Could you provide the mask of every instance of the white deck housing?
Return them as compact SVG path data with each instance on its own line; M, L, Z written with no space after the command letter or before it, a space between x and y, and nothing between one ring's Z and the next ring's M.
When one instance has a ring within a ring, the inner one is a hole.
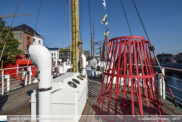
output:
M80 76L80 73L66 73L66 74L57 78L53 80L52 81L51 100L51 115L78 115L76 116L72 116L74 117L74 121L79 121L80 118L85 105L88 95L88 86L87 84L88 80L86 76L85 78L81 77L84 79L80 79L76 76ZM37 102L37 90L34 90L32 94L31 95L31 115L37 115L38 111L37 108L39 108ZM74 79L75 79L81 83L79 84L76 83L72 80ZM69 82L72 84L76 85L76 88L68 84Z

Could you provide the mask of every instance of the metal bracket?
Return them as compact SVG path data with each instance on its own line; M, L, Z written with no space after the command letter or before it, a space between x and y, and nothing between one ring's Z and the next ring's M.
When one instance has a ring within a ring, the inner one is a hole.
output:
M48 87L50 88L38 88L39 93L40 92L45 91L52 90L52 87Z

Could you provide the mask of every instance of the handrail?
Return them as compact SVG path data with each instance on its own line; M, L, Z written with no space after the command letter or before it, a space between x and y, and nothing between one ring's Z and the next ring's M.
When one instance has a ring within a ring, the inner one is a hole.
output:
M176 78L165 75L165 77L170 77L168 78L175 79L181 81L182 81L181 79Z
M163 68L172 70L181 71L182 71L182 69L174 68L165 67L161 66ZM156 67L160 67L158 66L153 66Z
M174 95L176 99L177 98L181 100L182 100L182 99ZM170 93L166 91L166 93L170 94ZM178 100L178 102L179 102L179 101Z
M4 68L4 70L11 69L15 69L20 68L18 69L23 68L27 68L27 66L22 66L24 67L16 67L8 68ZM33 64L31 67L34 66Z
M182 91L182 89L180 89L171 85L167 84L170 86L181 91ZM161 90L160 87L159 89ZM158 81L157 80L157 82L158 82ZM166 84L166 83L165 82L165 84Z
M167 92L167 90L165 88L167 84L164 82L164 78L162 77L162 73L158 73L158 82L157 80L158 83L159 95L162 96L163 99L166 99L166 95L167 97L166 93L170 94L172 93ZM169 78L177 80L182 81L181 79L176 78L165 75L165 69L173 70L178 71L180 71L181 73L182 69L172 68L166 67L162 67L162 71L166 78ZM173 94L174 97L177 98L176 102L177 100L180 104L182 101L182 99L181 99L175 95ZM182 89L176 87L168 84L169 86L174 88L175 89L180 90L178 91L182 91ZM167 96L169 97L167 98L173 98L171 97ZM153 66L156 67L160 67L158 66Z
M32 67L36 67L33 65L31 66L15 67L0 69L1 73L2 71L1 76L2 74L0 81L1 86L0 87L0 94L3 95L5 94L3 93L9 92L13 89L15 89L19 88L23 86L26 86L33 83L32 81L33 81L36 79L34 78L36 74L33 72L36 72L36 69L32 70ZM16 78L16 74L19 74L19 72L15 71L17 73L12 73L14 72L8 74L7 72L5 76L5 74L6 71L14 69L14 70L18 69L22 69L20 68L26 68L33 73L28 74L26 73L25 77L26 75L25 79L19 80L19 77L17 77ZM12 75L15 75L14 77L12 79ZM8 75L8 78L7 76L5 80L5 77L7 75Z

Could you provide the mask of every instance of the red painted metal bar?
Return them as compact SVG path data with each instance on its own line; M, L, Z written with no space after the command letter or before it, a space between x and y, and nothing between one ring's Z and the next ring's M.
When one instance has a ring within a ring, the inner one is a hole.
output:
M153 63L151 54L149 49L150 47L150 41L145 41L144 37L136 36L126 36L122 37L115 38L110 40L111 44L111 48L109 50L103 72L102 79L102 84L98 95L97 102L93 105L96 112L100 115L118 115L121 111L124 116L129 113L133 114L133 119L135 119L136 110L139 110L140 115L144 115L147 111L150 116L154 114L157 118L157 114L163 115L164 114L161 107L162 105L160 102L156 85L155 72L153 67ZM146 111L143 107L145 101L147 103L147 107ZM110 122L109 116L102 117ZM127 95L131 96L128 101ZM121 106L121 110L118 110L119 106ZM151 110L151 107L155 109ZM140 109L136 109L136 107L139 108ZM113 119L116 120L116 118Z

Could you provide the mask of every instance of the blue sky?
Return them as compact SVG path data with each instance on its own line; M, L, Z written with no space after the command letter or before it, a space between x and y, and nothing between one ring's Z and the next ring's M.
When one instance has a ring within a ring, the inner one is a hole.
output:
M177 53L182 52L182 6L182 0L135 0L137 7L149 37L156 50L156 54L163 53ZM53 47L63 47L63 41L65 20L66 8L66 0L43 0L38 23L37 28L37 32L44 38L44 46ZM120 0L106 0L107 10L109 25L109 29L110 33L109 38L111 38L130 35L130 34L124 14L121 4ZM41 0L21 0L17 13L17 14L26 13L32 13L31 16L16 17L13 23L13 27L15 27L22 24L26 24L31 27L35 28L36 21ZM100 24L102 18L104 17L105 13L104 9L102 5L102 0L90 0L91 12L92 21L94 15L95 21L95 42L103 40L104 36L105 26ZM146 37L138 16L134 7L132 0L122 0L126 11L133 35L136 35ZM90 50L90 27L89 20L88 7L87 0L80 0L82 3L82 37L84 42L83 47L84 50ZM0 9L0 15L14 14L18 1L19 0L1 0ZM70 42L69 19L67 18L66 36L65 38L64 47L68 46ZM5 18L4 21L6 21L6 26L11 25L12 18Z

